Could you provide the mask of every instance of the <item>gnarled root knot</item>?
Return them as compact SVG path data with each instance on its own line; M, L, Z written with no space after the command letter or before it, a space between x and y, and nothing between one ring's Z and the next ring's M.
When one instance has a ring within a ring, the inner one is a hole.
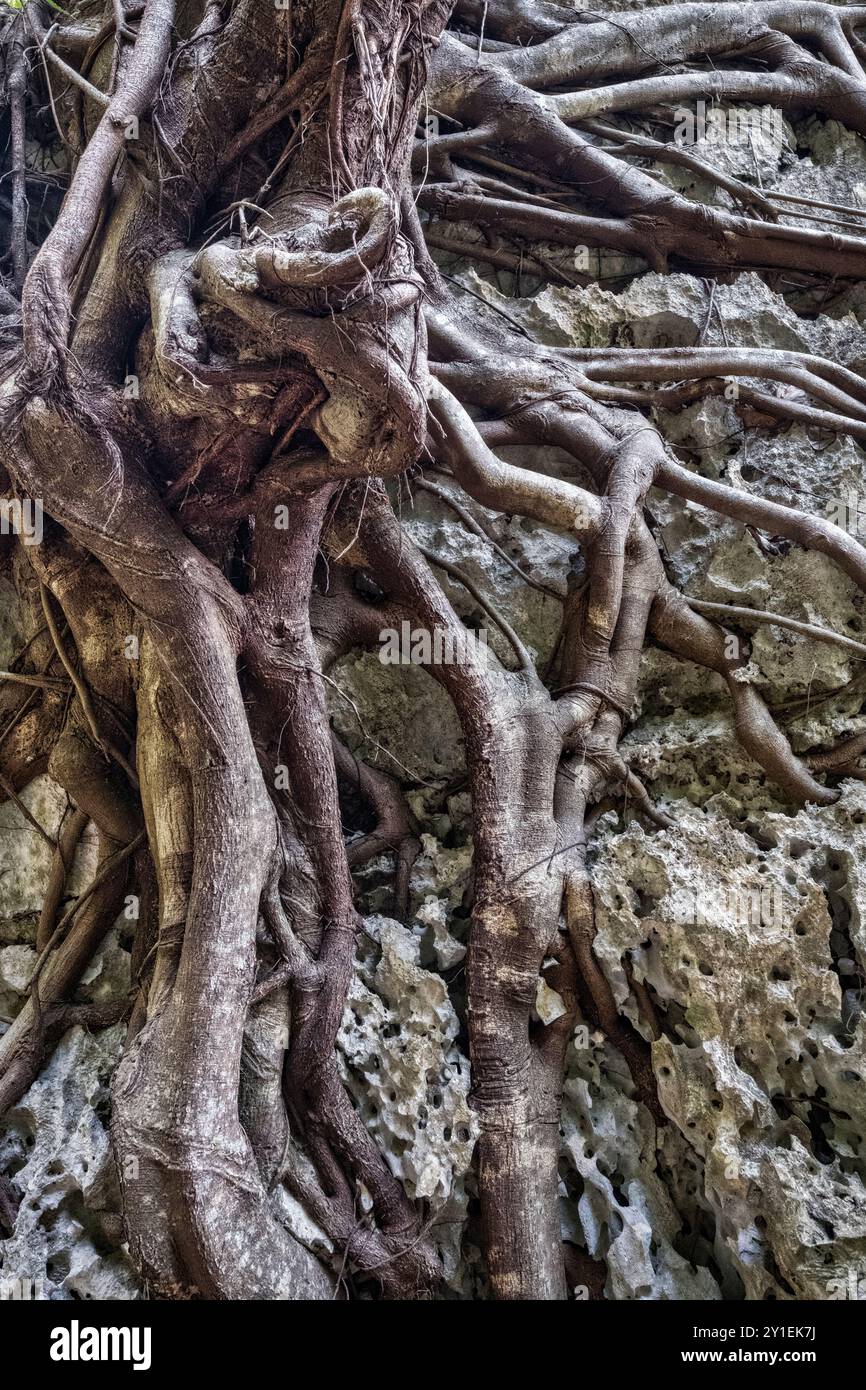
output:
M380 264L395 233L395 209L391 200L382 189L370 187L355 190L343 197L331 207L323 218L307 221L284 238L257 245L252 253L260 284L267 289L276 290L286 287L313 288L347 288L357 283Z

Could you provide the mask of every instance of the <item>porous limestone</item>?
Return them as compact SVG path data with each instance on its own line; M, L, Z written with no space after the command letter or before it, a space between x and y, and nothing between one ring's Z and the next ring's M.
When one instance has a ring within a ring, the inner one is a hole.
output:
M29 1280L31 1297L62 1299L131 1299L139 1297L140 1287L122 1243L119 1187L108 1140L109 1082L123 1043L124 1027L119 1025L93 1036L77 1026L68 1031L27 1093L5 1116L0 1134L0 1169L11 1181L19 1207L14 1233L0 1243L0 1283Z

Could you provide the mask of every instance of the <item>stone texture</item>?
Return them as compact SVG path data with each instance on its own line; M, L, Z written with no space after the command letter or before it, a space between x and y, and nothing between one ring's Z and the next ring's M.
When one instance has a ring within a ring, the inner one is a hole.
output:
M412 1195L440 1205L451 1195L454 1180L465 1172L475 1136L475 1121L467 1103L468 1063L456 1046L458 1020L442 978L419 965L419 940L398 922L382 917L365 918L364 941L359 951L358 971L350 993L339 1039L346 1080L373 1132L380 1136L391 1166Z
M837 805L791 815L758 812L743 830L711 810L679 811L674 831L647 835L637 826L605 838L595 851L595 887L599 932L595 947L616 996L638 1026L622 962L650 988L664 1030L652 1053L663 1107L703 1165L703 1195L716 1221L715 1260L728 1275L736 1274L747 1297L827 1298L830 1282L862 1277L866 1252L862 1138L866 1074L860 1000L864 961L861 916L866 899L858 860L863 848L866 796L863 784L848 782Z
M25 1096L5 1117L0 1134L0 1171L11 1177L20 1205L14 1234L0 1243L0 1281L31 1279L42 1297L62 1299L132 1299L139 1296L139 1287L121 1243L119 1193L107 1128L110 1077L119 1055L125 1029L120 1025L95 1036L76 1026L65 1035L41 1074Z
M432 1236L442 1251L447 1279L460 1285L466 1274L459 1271L459 1234L466 1212L465 1181L477 1133L475 1117L468 1104L469 1065L456 1043L459 1022L442 977L420 967L419 939L399 923L381 916L366 917L358 954L358 966L337 1043L344 1080L360 1112L410 1197L427 1201L433 1220Z
M0 941L13 942L33 939L52 864L52 849L14 803L7 801L0 805ZM65 792L46 775L37 778L21 792L20 799L48 836L55 839L68 803ZM70 884L71 893L77 894L92 875L96 859L96 832L90 825L82 837L74 860Z

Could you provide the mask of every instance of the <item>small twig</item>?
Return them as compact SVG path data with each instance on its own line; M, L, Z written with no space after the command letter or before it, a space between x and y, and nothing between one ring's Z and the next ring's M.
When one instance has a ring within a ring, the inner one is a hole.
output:
M46 33L39 47L61 73L71 82L83 90L85 94L102 107L107 107L110 103L110 97L92 84L81 74L58 55L49 45L49 40L58 26L54 24Z
M534 670L534 664L526 648L516 632L491 601L483 595L473 581L463 570L438 556L432 551L416 542L416 548L430 563L439 568L462 585L476 601L482 609L500 629L513 649L521 670Z
M36 675L0 670L0 683L7 681L9 682L58 691L62 691L68 688L67 683L62 679L45 675Z
M761 625L770 624L788 629L806 637L827 643L835 644L854 652L862 658L866 658L866 645L822 626L800 621L767 611L732 605L698 600L685 595L687 603L697 612L734 621L746 621Z
M0 773L0 787L9 799L12 800L24 817L33 827L47 844L51 847L52 851L56 850L56 843L20 798L12 784Z
M487 541L495 551L523 581L545 595L553 598L559 602L563 602L563 595L550 586L534 578L523 570L489 534L479 522L455 499L444 489L423 476L413 478L413 485L435 495L448 505L470 530L482 539Z
M106 858L101 868L90 884L69 908L57 924L37 959L29 987L30 993L38 1007L38 999L35 995L34 990L48 957L62 939L68 926L83 906L122 863L126 861L147 839L147 831L142 831L125 846Z

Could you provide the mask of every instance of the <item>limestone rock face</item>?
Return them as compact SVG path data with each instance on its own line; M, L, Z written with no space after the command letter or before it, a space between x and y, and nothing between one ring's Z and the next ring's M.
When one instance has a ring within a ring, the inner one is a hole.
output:
M469 1063L456 1044L459 1022L442 977L420 967L420 939L398 922L379 916L366 917L358 958L358 970L350 992L338 1042L343 1077L369 1129L375 1135L393 1171L413 1199L425 1199L435 1217L434 1237L442 1250L448 1278L454 1279L458 1268L460 1228L466 1214L465 1182L477 1134L476 1118L468 1103Z
M703 1195L716 1221L714 1258L723 1276L738 1276L747 1297L826 1298L866 1271L862 1120L866 1084L860 1002L863 884L856 862L863 847L866 798L862 784L847 784L841 802L790 818L776 813L756 818L764 833L742 831L714 811L682 811L674 831L647 835L637 827L605 839L596 851L597 954L625 1011L633 1012L623 962L652 989L663 1023L663 1034L652 1047L662 1106L702 1164Z
M50 874L52 855L51 848L16 805L7 800L0 808L0 942L13 943L35 939L35 929ZM39 776L24 789L20 799L33 817L51 838L55 838L67 806L66 794L47 776ZM70 886L73 894L79 893L93 872L96 858L96 835L90 826L79 844L73 864Z
M686 1144L670 1133L665 1136L665 1157L656 1153L656 1127L646 1108L629 1096L616 1076L622 1062L602 1039L585 1028L577 1030L569 1053L563 1112L563 1174L561 1197L563 1237L584 1248L606 1272L605 1296L615 1299L705 1300L723 1297L718 1276L709 1267L707 1241L693 1238L691 1223L694 1201L677 1203L671 1192L672 1169L690 1163L696 1175L700 1172Z
M139 1285L122 1244L119 1190L108 1137L109 1083L120 1052L125 1029L116 1026L94 1037L78 1026L67 1032L43 1071L22 1100L6 1115L0 1140L0 1170L11 1179L20 1202L14 1233L0 1244L0 1281L8 1298L16 1281L24 1281L24 1296L59 1299L133 1299L140 1296Z

